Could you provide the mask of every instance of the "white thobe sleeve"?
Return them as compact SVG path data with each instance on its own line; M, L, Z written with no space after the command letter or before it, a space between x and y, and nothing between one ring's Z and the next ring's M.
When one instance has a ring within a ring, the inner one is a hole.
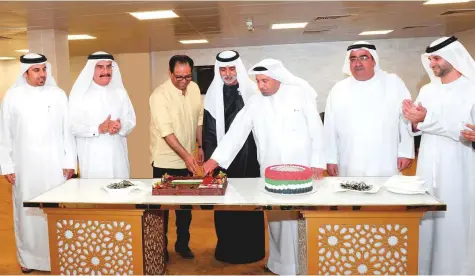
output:
M8 90L3 99L0 109L0 174L3 175L15 173L14 168L15 166L11 156L12 156L12 140L10 124L10 120L9 99Z
M411 136L412 128L410 131L407 127L408 123L410 123L404 116L402 112L402 104L403 100L407 99L411 100L412 98L410 93L403 81L401 79L397 78L400 88L398 89L402 94L399 105L400 103L400 107L401 105L399 117L400 115L399 122L399 138L398 153L398 157L413 159L415 158L414 145L414 138L412 134Z
M426 116L423 122L418 123L417 128L423 133L428 133L436 135L444 136L453 140L458 141L460 140L460 132L461 130L460 125L447 123L438 113L428 110Z
M121 114L120 116L121 128L118 135L125 136L129 135L136 125L136 115L134 109L134 108L128 95L126 91L124 89L123 93L125 93L123 101L122 100Z
M324 135L325 155L327 164L338 164L338 137L336 132L335 121L335 117L333 103L332 99L334 96L336 88L333 87L328 96L326 105L325 109L323 129Z
M252 121L250 104L248 104L237 114L227 132L220 141L217 147L210 158L214 160L218 163L221 168L227 169L230 165L240 150L247 139L252 130L253 125Z
M309 166L316 168L326 169L326 160L324 155L323 138L324 138L323 131L323 125L321 119L319 115L318 108L315 100L309 100L305 102L305 106L304 111L307 119L307 123L312 142L311 162Z
M76 145L74 137L71 131L71 127L69 119L68 100L66 95L63 91L60 101L60 105L65 108L63 108L62 116L63 130L64 158L63 156L62 169L72 169L77 170L77 156Z
M84 122L83 114L81 104L74 97L70 97L69 102L69 121L72 134L77 137L86 138L95 137L99 137L100 133L99 132L99 125L94 124L92 125Z
M443 136L451 139L456 141L460 141L461 131L460 125L452 123L448 121L442 116L437 112L426 107L427 111L424 121L417 124L418 132L413 132L413 135L420 135L426 133ZM420 95L415 102L415 105L419 105L419 101L424 107L424 102L422 99L426 91L421 91ZM408 126L412 133L412 126L409 121Z

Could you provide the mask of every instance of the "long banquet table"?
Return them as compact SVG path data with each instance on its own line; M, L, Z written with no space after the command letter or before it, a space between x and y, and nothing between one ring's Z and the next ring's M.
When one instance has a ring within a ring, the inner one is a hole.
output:
M298 223L299 235L299 274L417 274L419 227L421 216L428 211L446 211L446 204L428 194L408 195L391 193L383 187L375 194L352 192L334 192L333 186L339 178L328 177L315 182L315 192L307 195L273 195L264 191L264 182L263 178L230 179L226 194L222 196L152 196L152 185L157 179L133 179L146 189L119 196L110 194L101 187L120 180L102 179L73 179L24 203L24 207L42 208L47 215L52 274L127 274L166 274L163 211L171 209L213 210L239 210L294 211L300 214ZM380 186L389 178L357 178Z

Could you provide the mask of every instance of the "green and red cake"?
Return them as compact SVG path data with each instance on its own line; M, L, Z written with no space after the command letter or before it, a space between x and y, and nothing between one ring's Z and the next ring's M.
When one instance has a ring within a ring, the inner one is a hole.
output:
M265 189L270 192L274 193L285 194L298 194L305 193L309 192L313 190L313 176L312 172L310 168L305 166L290 164L283 164L281 165L275 165L267 167L265 171Z

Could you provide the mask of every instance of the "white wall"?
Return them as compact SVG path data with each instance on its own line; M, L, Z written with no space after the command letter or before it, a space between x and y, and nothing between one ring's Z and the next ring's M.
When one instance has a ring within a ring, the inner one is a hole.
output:
M281 60L292 73L308 81L315 89L319 95L318 106L320 112L324 111L327 96L334 83L346 77L342 72L342 68L347 46L354 42L345 41L341 42L331 42L262 46L232 48L239 52L247 69L259 61L266 58L273 58ZM380 60L380 67L387 72L395 73L403 79L415 99L421 86L429 81L422 66L420 57L429 43L436 39L432 37L419 38L376 40L369 41L376 45ZM218 48L178 51L164 51L152 53L152 86L155 87L167 79L168 62L171 56L178 54L187 54L193 59L196 65L214 65L216 53L225 49Z
M471 29L463 32L460 32L454 35L459 39L459 40L471 54L474 59L475 59L475 29Z
M70 69L71 89L73 85L80 73L83 69L87 61L87 56L73 56L75 57L70 57ZM67 93L69 94L69 90Z
M0 102L5 93L13 84L18 76L20 69L20 65L18 61L19 60L11 60L7 61L0 61Z

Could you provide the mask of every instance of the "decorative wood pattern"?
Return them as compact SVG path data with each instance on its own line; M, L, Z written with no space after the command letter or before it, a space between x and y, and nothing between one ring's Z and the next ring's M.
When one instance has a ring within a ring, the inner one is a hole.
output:
M408 228L406 225L393 224L381 225L368 224L346 225L338 225L324 224L319 227L317 241L318 249L318 274L350 274L354 275L371 274L407 274Z
M417 274L418 256L418 247L419 223L423 212L303 212L307 222L307 257L308 269L307 274L330 275L339 275L348 274L353 275L396 274L400 275Z
M132 227L129 223L122 221L75 220L60 219L56 221L56 235L58 250L59 268L62 275L81 274L133 274L134 268L132 250Z
M161 275L165 274L166 270L166 265L164 255L166 250L165 246L164 231L164 215L163 211L145 211L143 218L143 228L144 270L145 275Z
M93 211L77 209L58 209L44 209L47 214L51 264L51 273L57 275L85 274L92 275L129 274L143 274L142 243L142 237L141 220L143 211L137 210L97 210Z

